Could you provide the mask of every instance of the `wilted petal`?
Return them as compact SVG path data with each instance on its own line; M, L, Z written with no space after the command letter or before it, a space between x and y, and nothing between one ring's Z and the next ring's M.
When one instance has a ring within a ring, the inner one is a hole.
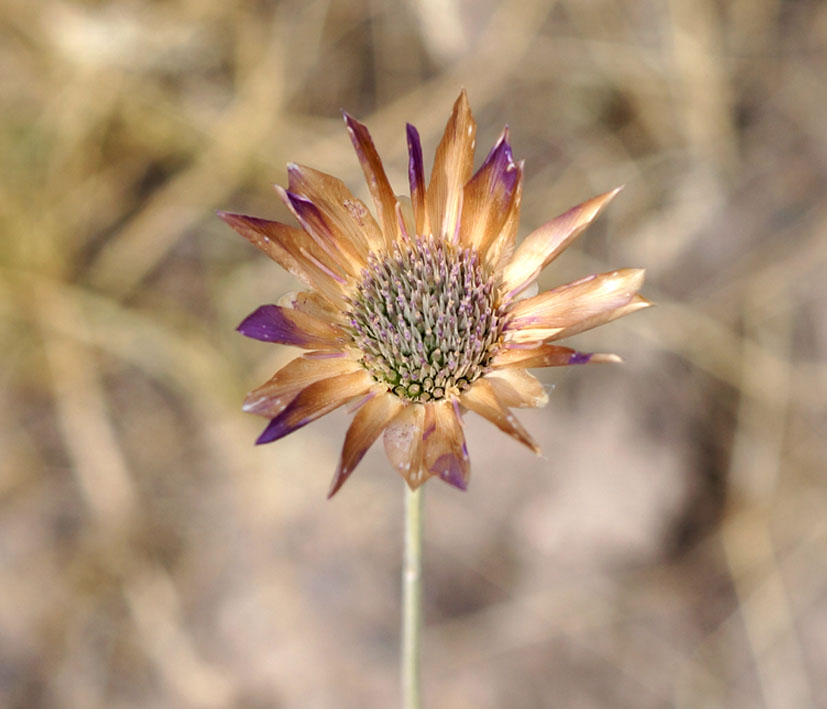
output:
M546 406L548 399L548 395L540 382L531 374L520 368L496 369L485 377L493 387L494 392L501 403L507 407L530 408Z
M271 421L256 441L257 444L273 442L312 422L342 405L354 397L366 393L376 382L367 371L363 369L350 374L333 377L319 381L303 389L283 411Z
M494 369L511 367L534 368L576 365L590 363L622 362L621 358L613 354L580 352L571 348L555 345L545 344L529 349L502 349L491 359L491 365Z
M391 187L380 158L369 133L366 127L354 119L349 114L344 113L345 122L377 211L385 240L385 244L388 249L398 235L395 210L396 200L394 192Z
M319 357L310 352L291 361L283 367L266 383L250 392L244 400L243 411L273 418L283 411L299 392L314 383L323 379L350 374L362 370L361 364L346 356L334 357Z
M288 167L289 191L305 197L315 204L327 218L327 223L333 230L337 239L353 260L364 266L370 251L380 251L384 245L384 238L379 227L364 203L355 197L340 179L305 166L289 163Z
M490 382L484 377L477 380L470 389L463 393L460 398L460 403L467 408L488 420L503 431L528 447L536 453L540 453L539 447L509 409L499 401Z
M436 152L432 173L426 196L431 228L436 237L453 241L456 234L463 196L463 187L471 176L475 141L476 125L473 119L465 90L463 89L454 105L453 112L446 126L445 132Z
M359 463L367 451L380 434L404 406L398 397L389 394L379 393L367 401L357 412L347 432L341 455L340 462L329 490L328 497L332 497L344 483Z
M339 328L302 312L269 304L260 307L247 317L237 328L238 332L248 337L262 341L297 346L306 349L340 349L350 338Z
M505 329L508 336L515 331L519 332L518 341L543 340L553 337L559 339L565 329L615 310L631 302L642 285L645 273L643 269L623 269L616 271L592 275L515 303L510 311Z
M562 215L548 222L527 236L517 249L512 261L504 270L503 291L507 298L512 298L537 277L542 270L552 261L590 224L622 188L618 187L610 192L603 194L574 207Z
M424 172L423 154L419 134L413 125L407 123L406 128L409 157L408 171L412 206L415 220L415 230L417 235L425 235L431 232L428 211L426 205L426 192Z
M470 475L470 463L464 437L458 406L454 402L444 401L427 404L434 416L434 427L430 435L426 429L425 442L425 464L430 474L439 476L446 482L462 490L466 490Z
M508 139L507 127L503 132L480 168L464 187L463 196L460 235L464 245L474 247L484 257L490 246L501 236L502 228L509 216L509 212L522 171L514 162Z
M393 466L406 481L411 489L417 489L429 476L424 466L423 456L424 448L423 438L426 406L421 404L408 404L402 409L385 429L383 439L386 455Z

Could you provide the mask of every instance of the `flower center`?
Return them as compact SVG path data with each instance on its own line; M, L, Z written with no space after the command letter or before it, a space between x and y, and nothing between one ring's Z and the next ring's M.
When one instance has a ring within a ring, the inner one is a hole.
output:
M418 237L412 242L395 246L393 253L377 257L372 254L351 302L349 320L355 343L363 354L363 364L376 380L387 384L397 396L413 401L439 400L450 393L456 395L484 373L499 344L502 316L495 304L495 291L492 278L481 265L476 249L462 249L428 237Z

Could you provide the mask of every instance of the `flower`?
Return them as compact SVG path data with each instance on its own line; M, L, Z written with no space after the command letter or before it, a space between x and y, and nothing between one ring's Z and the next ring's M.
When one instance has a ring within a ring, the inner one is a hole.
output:
M434 475L463 490L468 484L470 465L462 427L463 412L472 410L539 454L538 446L509 409L544 406L548 398L543 386L526 369L620 361L616 355L581 353L555 342L651 305L638 293L644 278L643 269L625 269L592 275L534 296L525 295L542 270L568 246L617 194L619 188L584 202L529 234L514 251L521 199L523 162L514 163L506 127L477 172L472 175L476 128L464 89L457 100L436 153L431 179L426 188L420 139L414 126L407 124L411 202L395 196L367 128L345 113L345 122L367 182L377 217L334 176L290 163L288 189L275 188L301 228L250 216L218 212L228 224L310 288L257 309L237 327L242 334L263 341L296 346L307 350L247 396L242 409L271 419L256 443L273 442L349 402L356 402L356 413L348 430L329 496L339 489L381 433L389 461L413 490Z

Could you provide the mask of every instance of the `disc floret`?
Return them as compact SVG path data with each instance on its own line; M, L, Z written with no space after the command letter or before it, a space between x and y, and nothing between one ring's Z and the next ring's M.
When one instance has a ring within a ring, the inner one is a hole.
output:
M462 248L428 236L395 245L391 254L371 255L350 303L349 322L355 343L362 354L362 364L377 381L384 383L400 398L422 402L441 399L450 394L457 395L488 370L489 361L499 347L502 316L495 302L496 291L492 277L483 266L475 248Z

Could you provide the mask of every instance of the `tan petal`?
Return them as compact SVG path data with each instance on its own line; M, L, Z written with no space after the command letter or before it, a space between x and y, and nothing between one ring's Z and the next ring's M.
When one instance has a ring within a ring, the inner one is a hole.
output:
M343 446L339 465L333 479L329 492L327 497L332 497L344 483L358 464L379 435L403 407L402 401L394 395L383 393L378 393L360 408L356 414L347 432Z
M470 475L470 464L457 402L443 400L437 403L430 403L426 405L434 417L433 429L426 427L424 438L425 451L424 456L426 467L430 475L437 475L446 482L462 490L466 490Z
M423 458L424 446L423 441L426 406L421 404L407 404L385 429L383 439L386 455L393 466L406 481L411 489L417 489L429 476L425 468Z
M508 299L512 298L537 277L541 271L559 255L598 215L619 191L620 187L574 207L562 215L548 222L527 236L517 249L511 262L505 269L502 289Z
M397 204L396 208L397 218L397 222L402 233L407 238L412 238L418 233L411 200L409 197L402 195L397 195Z
M548 395L541 383L532 375L523 369L519 368L496 369L485 376L493 388L498 400L506 407L532 408L545 406L548 402Z
M581 320L566 328L552 335L546 339L553 340L561 339L572 336L615 320L635 312L652 306L654 304L642 296L636 294L628 303L613 310L598 313L591 317Z
M613 354L579 352L571 348L555 345L545 344L535 348L502 349L491 359L491 366L496 369L513 367L532 368L573 365L591 363L597 363L622 362L621 358Z
M436 152L431 178L427 191L426 198L431 227L435 236L449 240L454 240L457 230L463 195L463 187L470 177L473 166L473 156L475 141L476 125L473 119L465 90L463 89L455 103L452 114L446 126L445 132Z
M328 219L330 225L344 248L348 248L352 257L364 265L370 251L380 251L384 245L384 238L378 225L364 203L353 195L344 183L335 177L308 167L290 163L288 166L289 190L306 197L316 205Z
M490 421L500 429L528 447L537 454L541 453L539 447L508 408L502 405L495 394L493 385L484 377L477 380L472 387L461 395L460 402L465 407Z
M344 112L344 117L348 132L360 163L378 215L384 238L385 247L389 249L391 245L398 237L398 229L396 219L396 199L377 151L367 128Z
M524 341L531 339L532 331L542 331L536 339L547 339L551 337L561 337L560 332L581 322L615 310L629 303L643 284L645 273L643 269L622 269L617 271L589 276L513 304L508 315L508 320L505 328L507 336L514 331L523 331L517 340Z
M298 394L283 411L273 418L257 440L257 444L273 442L314 421L337 408L357 396L367 393L376 382L364 368L358 371L321 380L309 385Z
M250 392L244 400L243 411L273 418L287 407L300 391L318 381L332 377L350 374L363 369L358 362L347 356L331 356L325 353L308 353L291 361L283 367L266 383Z
M331 322L340 323L344 320L342 312L334 307L324 298L317 293L312 291L303 291L296 293L295 292L282 297L279 301L279 305L288 305L298 311L305 313L321 320L325 320Z

